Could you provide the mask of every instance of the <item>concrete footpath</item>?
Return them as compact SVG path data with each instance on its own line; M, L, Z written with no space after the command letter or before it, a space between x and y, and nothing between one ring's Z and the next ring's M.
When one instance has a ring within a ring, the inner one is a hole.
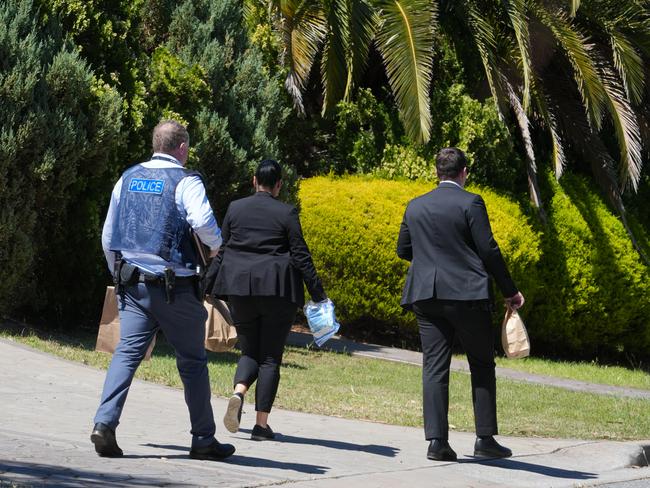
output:
M0 341L0 482L0 486L201 486L249 487L279 485L302 488L349 487L561 487L603 485L614 487L650 487L650 442L618 442L500 437L501 442L513 449L514 457L505 460L479 461L471 457L474 437L469 433L451 433L450 442L459 454L460 463L429 462L425 456L427 446L420 429L393 426L278 410L273 410L271 426L279 433L276 441L259 443L249 440L254 417L253 405L246 404L241 432L228 434L219 422L226 406L226 399L214 398L213 405L218 422L218 439L237 446L237 453L225 462L194 461L188 458L188 418L182 391L140 381L134 381L117 435L126 456L119 459L103 459L95 456L89 435L105 372L57 358L8 341Z

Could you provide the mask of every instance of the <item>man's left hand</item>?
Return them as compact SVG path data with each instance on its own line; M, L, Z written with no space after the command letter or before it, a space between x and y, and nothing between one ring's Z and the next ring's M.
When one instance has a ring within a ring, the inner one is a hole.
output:
M511 297L505 299L506 304L508 308L512 310L516 310L523 306L525 302L524 295L520 292L518 292L518 293Z

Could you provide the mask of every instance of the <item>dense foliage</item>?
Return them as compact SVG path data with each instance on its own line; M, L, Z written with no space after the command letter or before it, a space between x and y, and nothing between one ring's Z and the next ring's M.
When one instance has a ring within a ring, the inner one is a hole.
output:
M463 148L470 162L471 181L476 184L492 186L501 190L511 191L515 188L525 187L524 164L515 149L514 139L506 124L500 117L491 99L483 103L469 95L466 88L461 84L451 84L434 90L431 97L433 122L430 146L435 151L442 147L456 147Z
M283 100L280 86L271 79L263 66L262 54L249 44L242 18L241 6L236 0L223 1L185 1L174 12L165 47L169 50L167 56L180 62L195 72L191 77L196 87L189 91L183 83L174 83L174 78L180 72L167 60L160 64L168 75L163 78L171 87L171 91L156 97L158 104L167 111L180 113L183 119L188 121L196 150L190 163L202 171L208 182L209 195L218 215L223 216L229 200L250 193L253 168L263 158L279 158L278 132L284 123L289 111ZM181 96L195 93L193 100L184 104ZM289 168L288 182L292 180L293 174ZM292 185L286 187L291 191Z
M484 188L469 187L485 198L495 236L518 286L528 301L522 311L536 352L587 357L595 354L608 357L623 353L647 356L650 339L650 269L641 264L621 224L612 214L590 184L580 177L566 177L562 185L551 183L553 195L549 208L550 227L540 230L528 222L518 203ZM396 240L406 203L411 199L430 190L431 183L377 180L359 177L333 178L320 177L303 182L301 186L302 222L315 262L344 327L351 335L362 336L372 327L371 336L398 344L417 345L414 316L402 311L399 302L407 265L395 255Z
M641 166L648 116L647 58L650 45L647 2L596 0L560 4L545 2L481 2L424 2L420 0L393 2L358 0L276 2L265 0L10 0L0 2L0 263L0 314L71 324L96 321L108 276L98 240L112 185L124 168L149 158L151 129L164 116L186 122L192 139L189 165L204 172L214 210L221 218L231 200L250 192L251 167L264 156L280 159L288 170L283 198L295 199L295 177L323 174L369 173L392 181L358 178L306 180L303 184L304 223L316 257L349 332L379 325L388 342L418 344L412 317L401 312L398 302L405 265L394 256L395 238L405 203L435 183L433 159L439 147L455 145L467 151L471 164L470 182L482 188L499 241L529 302L525 311L537 349L579 355L641 352L648 344L648 275L624 230L632 230L640 251L650 258L650 172ZM594 175L621 218L617 220L595 190L582 177L567 175L558 182L546 177L552 166L561 175L566 161L577 173ZM539 221L525 202L526 187L535 181L536 168L543 177L534 193L547 208L547 223ZM638 193L620 194L623 181L638 187ZM412 135L426 127L426 138ZM290 110L292 97L301 110Z
M71 46L64 44L54 24L45 29L36 23L31 2L9 0L0 6L0 97L2 104L0 116L0 267L3 271L0 286L0 310L14 309L28 303L32 309L47 306L56 313L67 307L84 304L76 298L93 292L94 280L87 281L81 277L102 276L99 240L100 226L97 195L107 195L111 174L109 163L116 149L121 126L121 99L115 91L95 78L87 64Z
M108 277L100 245L101 225L113 183L125 168L150 157L151 128L162 118L175 117L188 124L192 146L189 164L205 173L210 198L218 216L223 216L229 201L250 191L251 165L266 157L281 158L278 136L290 109L278 83L265 69L260 50L250 44L237 0L138 1L116 0L8 0L0 5L0 98L3 107L0 116L0 261L4 278L0 286L0 314L25 314L32 318L47 316L49 323L95 321ZM295 192L293 170L288 168L287 194Z
M587 0L568 2L545 1L411 0L300 0L288 2L277 0L245 0L246 7L260 21L259 11L267 10L267 24L274 29L281 47L279 61L286 69L285 85L299 111L304 111L312 77L319 79L323 113L330 116L339 100L351 101L356 87L364 85L366 72L380 66L409 140L417 143L428 142L436 126L430 107L431 87L437 68L437 44L449 44L458 53L458 64L476 73L479 66L482 90L490 93L502 118L512 113L523 148L522 154L531 201L544 220L543 204L538 181L538 160L551 163L558 178L568 163L580 159L589 161L586 168L603 188L622 216L621 193L626 189L638 189L643 163L642 149L650 142L641 133L649 118L647 80L650 53L650 3L646 0Z

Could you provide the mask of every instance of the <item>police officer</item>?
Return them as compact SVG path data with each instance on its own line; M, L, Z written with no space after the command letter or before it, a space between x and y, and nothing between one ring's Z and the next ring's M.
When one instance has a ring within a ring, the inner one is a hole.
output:
M166 120L156 126L153 133L153 155L151 160L127 169L114 187L102 235L102 244L109 267L113 272L118 294L120 321L120 340L107 373L100 404L95 417L91 439L99 456L118 457L123 454L116 441L115 432L134 374L156 332L161 329L176 352L178 369L184 386L185 400L190 413L192 441L190 455L194 459L220 460L234 454L234 446L216 441L204 339L207 313L197 292L197 256L191 240L191 228L214 256L222 242L220 231L208 200L200 174L184 169L189 149L189 136L186 128L174 120Z

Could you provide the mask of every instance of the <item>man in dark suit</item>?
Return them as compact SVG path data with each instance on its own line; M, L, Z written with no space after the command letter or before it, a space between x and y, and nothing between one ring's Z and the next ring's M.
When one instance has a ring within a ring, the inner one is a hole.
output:
M523 305L524 299L512 279L492 233L483 198L463 189L468 174L466 156L458 148L444 148L436 155L436 169L440 184L436 189L409 202L401 225L397 247L399 257L411 262L408 272L401 302L403 307L414 311L419 326L423 355L423 399L425 438L430 441L427 456L431 460L452 461L458 458L448 442L448 390L453 339L456 334L466 352L470 368L476 432L474 455L478 457L510 457L511 450L497 443L493 436L497 434L495 366L491 317L491 275L504 296L508 307L515 309Z

